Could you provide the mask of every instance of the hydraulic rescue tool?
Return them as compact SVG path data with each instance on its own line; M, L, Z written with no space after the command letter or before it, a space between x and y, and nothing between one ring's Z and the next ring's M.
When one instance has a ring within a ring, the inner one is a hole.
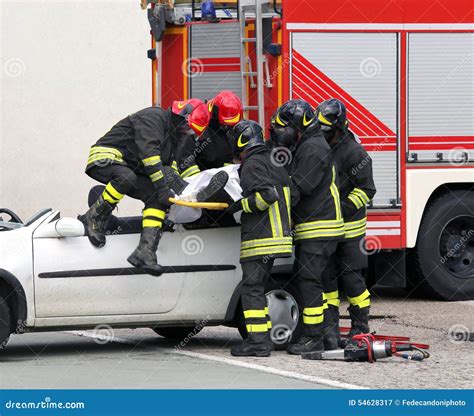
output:
M393 356L409 360L420 361L429 358L430 354L428 353L429 345L409 342L409 337L402 337L379 335L373 334L361 334L353 336L347 343L345 349L306 353L302 354L302 359L315 360L338 360L356 362L368 362L372 363L379 359L387 358Z

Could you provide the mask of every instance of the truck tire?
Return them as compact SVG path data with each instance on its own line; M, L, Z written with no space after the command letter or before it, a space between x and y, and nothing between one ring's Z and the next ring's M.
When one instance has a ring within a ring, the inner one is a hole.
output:
M10 310L4 298L0 296L0 349L3 349L6 345L8 341L11 331L11 319Z
M198 334L202 329L202 327L186 326L188 327L156 327L152 329L159 335L165 338L178 341L182 340L186 338L190 338Z
M300 298L296 286L291 283L288 275L282 278L278 277L273 277L267 284L265 289L267 300L270 310L272 325L270 334L276 350L285 350L291 341L295 341L302 335L302 312ZM247 338L247 331L243 319L240 319L238 327L239 332L243 339Z
M444 300L474 300L474 190L454 190L440 196L430 203L421 222L416 246L411 252L408 272L410 287L417 288L417 292L423 295Z

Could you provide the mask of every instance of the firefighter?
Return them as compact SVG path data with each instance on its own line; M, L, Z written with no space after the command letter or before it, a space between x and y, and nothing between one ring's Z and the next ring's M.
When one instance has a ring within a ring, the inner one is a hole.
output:
M323 285L326 302L328 307L325 312L325 350L336 349L341 346L339 330L339 303L338 282L340 282L350 304L348 311L351 319L351 328L349 337L360 333L369 333L369 324L370 294L366 286L362 271L367 267L367 257L362 245L366 230L367 214L366 206L373 198L376 192L372 169L372 160L358 140L349 129L345 105L337 99L330 99L321 103L316 110L316 116L319 129L331 148L332 157L337 167L339 182L339 190L344 221L345 238L338 243L336 251L332 257L323 275Z
M336 251L337 243L344 235L344 228L338 191L336 169L331 161L330 148L327 142L319 130L312 107L304 100L290 100L282 105L276 112L272 119L271 125L272 141L278 147L282 146L292 152L290 170L292 182L292 214L295 227L294 238L296 247L295 276L302 302L304 331L303 336L288 347L287 352L295 355L323 350L323 331L324 309L322 282L322 274L328 262L329 257Z
M265 284L271 273L274 258L292 257L292 241L290 223L290 179L284 167L272 163L269 150L267 148L262 129L258 124L252 121L242 121L233 128L231 134L234 150L241 159L239 174L243 198L236 202L228 209L230 214L242 210L241 223L241 243L240 260L243 274L242 287L242 305L248 336L242 344L232 347L231 354L235 356L255 356L264 357L269 356L273 348L270 334L271 324L266 303Z
M206 128L198 138L193 148L188 151L188 159L181 158L186 161L182 166L178 166L182 178L185 179L207 169L219 168L233 163L233 151L232 146L227 137L228 131L240 121L242 120L243 108L239 97L231 91L222 91L212 99L207 102L210 118L209 123Z
M125 195L143 201L145 205L143 212L143 227L138 248L127 258L128 262L152 275L161 275L161 268L157 262L156 252L162 233L162 225L165 218L165 211L170 206L169 199L172 195L164 177L163 167L173 165L173 145L183 136L189 135L190 128L198 132L205 127L209 117L205 103L193 101L174 105L168 110L157 107L152 107L141 110L121 120L90 149L86 172L90 177L106 185L102 194L86 213L78 217L83 224L90 242L98 248L106 244L105 232L107 220L116 206Z

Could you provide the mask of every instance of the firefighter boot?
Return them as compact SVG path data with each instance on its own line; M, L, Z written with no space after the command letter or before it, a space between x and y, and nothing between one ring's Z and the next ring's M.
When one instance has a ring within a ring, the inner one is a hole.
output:
M163 169L164 177L166 181L168 188L172 190L176 195L180 195L188 185L188 182L181 178L181 177L176 170L169 166L164 166Z
M78 218L84 225L86 235L87 235L91 244L101 249L106 243L105 230L106 232L106 224L109 217L116 206L116 205L105 200L102 194L84 215L79 215Z
M323 337L324 335L324 350L328 351L338 349L341 347L341 339L339 325L339 311L338 307L329 304L327 309L324 312Z
M224 171L220 171L212 177L208 185L203 189L199 191L196 198L198 202L228 202L229 198L231 200L228 194L224 190L225 187L229 179L228 173Z
M289 345L287 349L287 353L293 355L300 355L304 353L319 352L324 352L323 331L323 327L322 323L317 325L310 325L313 327L311 329L305 328L306 335L304 335L295 343Z
M353 336L359 334L366 334L370 333L369 324L368 322L369 320L370 307L360 308L357 306L350 306L348 309L351 320L351 329L349 333L349 340Z
M160 276L162 273L162 268L157 262L157 248L162 235L162 230L158 227L145 227L142 231L139 244L133 253L128 257L127 261L135 267L143 270L147 273L154 276Z
M245 356L266 357L270 356L273 349L273 344L270 338L269 332L264 332L260 333L249 333L248 338L241 344L231 347L231 355L236 356Z

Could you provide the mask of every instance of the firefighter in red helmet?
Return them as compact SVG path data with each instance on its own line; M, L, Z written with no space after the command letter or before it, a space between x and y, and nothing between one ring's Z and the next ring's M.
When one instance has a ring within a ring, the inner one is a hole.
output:
M229 164L233 163L233 150L226 135L232 127L242 120L243 116L243 107L240 99L236 94L231 91L222 91L206 103L209 119L208 123L203 130L203 123L205 116L201 114L202 108L196 109L191 115L191 125L194 126L194 117L199 118L198 128L193 127L198 137L193 150L188 149L188 157L186 165L180 169L181 177L186 178L197 174L206 169L219 168Z
M115 207L125 195L143 201L145 206L143 212L143 227L138 248L128 257L128 262L152 275L161 275L161 268L157 262L156 252L162 233L162 225L165 218L165 211L170 206L169 199L172 194L165 178L165 167L172 165L183 144L195 136L193 132L204 131L210 118L207 106L198 99L173 103L170 109L155 107L146 108L126 117L115 125L91 147L85 172L92 178L106 185L104 190L97 200L85 214L78 217L84 225L87 236L93 245L100 248L106 244L105 234L107 221Z

